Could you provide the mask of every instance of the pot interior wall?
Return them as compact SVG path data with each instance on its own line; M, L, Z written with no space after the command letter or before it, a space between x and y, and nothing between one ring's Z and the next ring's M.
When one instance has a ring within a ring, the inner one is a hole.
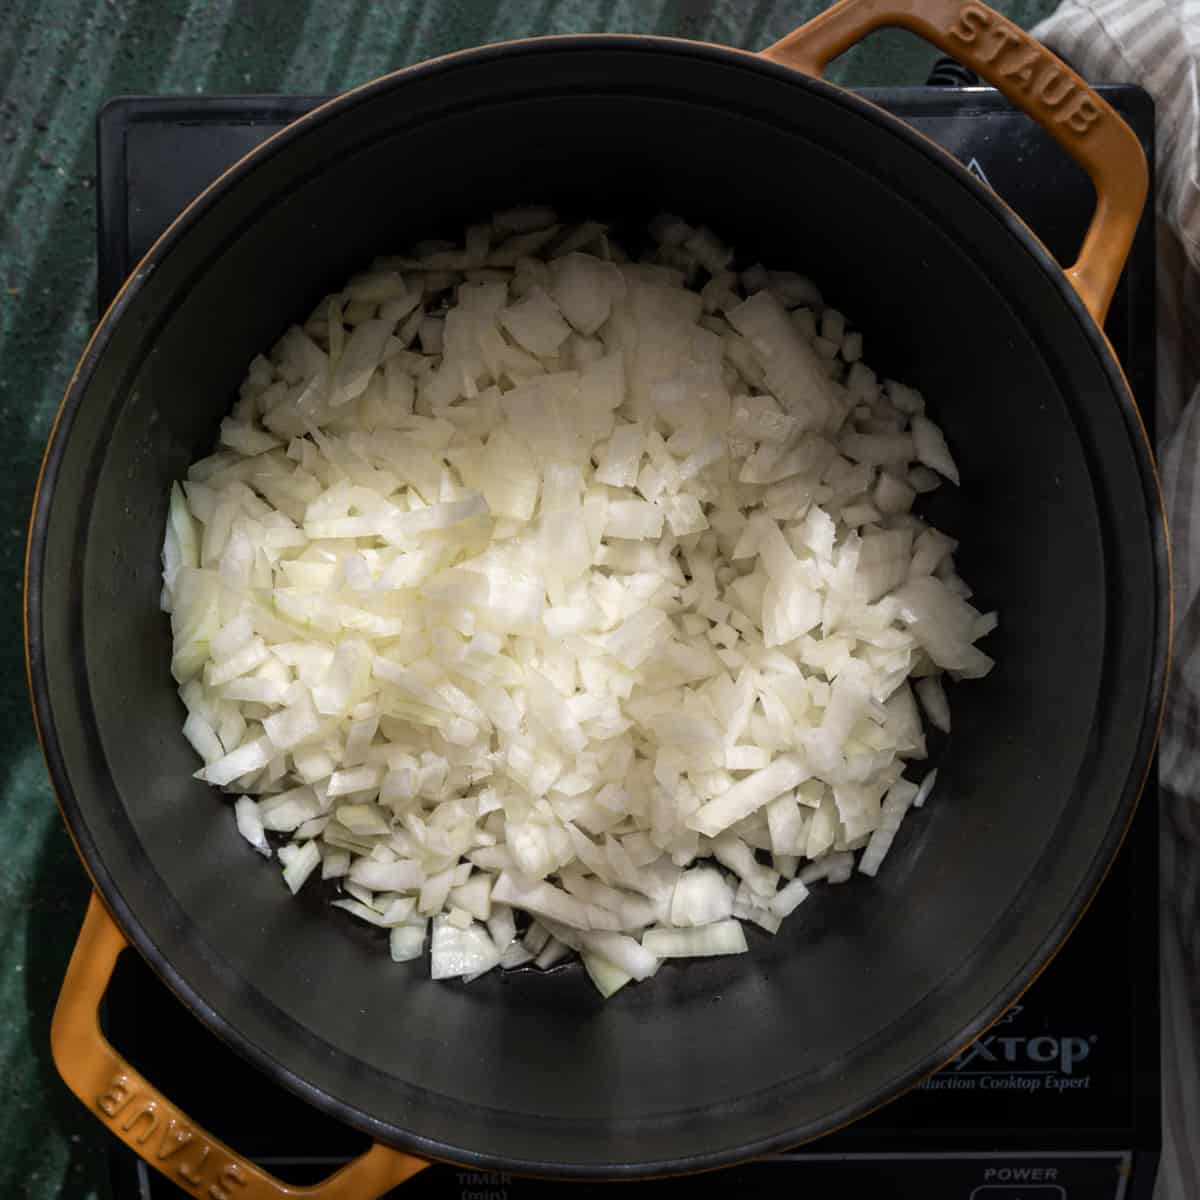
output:
M316 1100L387 1137L464 1159L588 1172L682 1165L828 1127L933 1065L1011 997L1093 885L1133 800L1133 772L1155 671L1155 562L1144 474L1109 364L1053 275L974 185L864 106L733 55L612 42L479 54L376 91L279 147L182 231L130 300L100 357L57 468L41 594L44 647L68 812L94 870L199 1011ZM865 334L868 363L921 388L946 431L963 476L923 510L962 542L960 569L1002 624L986 645L1000 664L987 680L951 689L954 723L932 803L907 822L880 877L813 895L774 939L753 935L751 956L670 967L604 1005L575 968L549 979L494 974L470 986L431 984L422 964L392 965L381 942L306 894L298 903L237 834L226 805L199 782L168 671L169 629L159 609L158 559L168 486L212 445L250 358L367 260L519 202L552 202L568 215L613 220L635 231L660 208L712 226L744 259L806 271Z

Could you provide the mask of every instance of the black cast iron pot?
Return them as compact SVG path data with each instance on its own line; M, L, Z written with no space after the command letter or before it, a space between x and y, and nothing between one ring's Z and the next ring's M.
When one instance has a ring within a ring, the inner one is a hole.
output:
M1013 1001L1055 952L1099 885L1128 825L1150 760L1162 698L1169 625L1165 534L1150 452L1118 363L1099 328L1142 208L1147 170L1135 137L1108 106L1030 37L980 5L952 0L848 0L761 55L656 37L559 37L470 50L390 75L324 105L247 156L189 208L138 265L83 354L50 441L35 508L28 558L27 639L37 719L64 815L97 890L55 1017L54 1053L67 1082L115 1132L200 1197L296 1194L203 1133L116 1054L97 1029L96 1006L126 938L205 1024L282 1084L381 1143L308 1196L370 1198L420 1167L417 1155L520 1173L615 1177L699 1170L815 1138L894 1097L969 1043ZM934 515L962 544L959 561L983 608L1000 610L993 674L955 695L955 728L941 764L937 800L905 826L882 874L812 898L774 939L754 937L751 955L674 967L604 1004L577 969L546 978L493 974L469 986L439 984L350 937L322 906L292 901L240 840L224 804L197 781L169 668L169 628L158 607L160 548L169 484L210 448L250 358L367 259L517 202L548 202L578 216L646 216L664 207L713 226L749 257L804 270L867 332L874 365L923 389L959 460L964 484ZM960 58L1041 121L1093 176L1099 204L1078 264L1065 274L1008 208L939 149L881 110L818 78L828 59L880 24L905 25Z

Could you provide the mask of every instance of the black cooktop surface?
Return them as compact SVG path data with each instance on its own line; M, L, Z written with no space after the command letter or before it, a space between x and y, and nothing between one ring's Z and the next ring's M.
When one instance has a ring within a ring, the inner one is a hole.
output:
M732 1196L776 1195L788 1190L966 1200L1131 1200L1150 1196L1159 1143L1156 803L1150 788L1109 877L1066 947L998 1025L951 1063L902 1098L854 1125L791 1154L733 1168L705 1180ZM307 1107L238 1059L193 1018L135 955L125 955L112 985L110 1036L129 1058L203 1126L291 1183L314 1183L367 1145L366 1138ZM108 105L99 119L99 300L106 307L121 281L166 225L221 170L281 126L312 108L317 97L122 98ZM930 87L870 91L866 94L940 142L1009 202L1065 265L1077 251L1094 201L1090 183L1044 133L989 89ZM1152 212L1147 212L1106 328L1150 422L1154 389L1154 233ZM565 1186L438 1166L403 1185L405 1200L531 1197L556 1195ZM115 1197L146 1200L185 1195L113 1141L112 1174ZM1101 90L1136 129L1153 161L1153 107L1141 89L1116 85ZM621 1185L621 1194L683 1195L697 1189L695 1179ZM576 1184L571 1193L584 1196L605 1187Z

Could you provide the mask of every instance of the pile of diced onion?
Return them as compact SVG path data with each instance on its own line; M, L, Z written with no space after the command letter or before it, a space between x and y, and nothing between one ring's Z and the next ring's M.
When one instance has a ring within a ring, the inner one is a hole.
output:
M906 763L927 756L917 698L933 726L951 727L942 678L978 679L993 663L973 642L994 628L954 569L955 542L912 513L917 497L959 476L945 440L915 389L878 377L862 361L863 339L802 275L755 265L736 271L733 251L707 230L664 215L650 223L647 253L634 262L601 224L563 225L549 209L521 208L467 229L464 244L421 243L408 256L380 258L252 363L216 450L171 491L162 598L174 631L173 671L188 713L183 732L205 763L197 777L234 794L237 827L256 850L277 860L292 893L319 875L342 911L387 931L396 962L429 955L434 978L476 977L497 967L552 966L576 950L603 995L654 974L665 959L745 952L744 921L774 934L817 882L877 871L907 810L925 802L936 772L905 780Z

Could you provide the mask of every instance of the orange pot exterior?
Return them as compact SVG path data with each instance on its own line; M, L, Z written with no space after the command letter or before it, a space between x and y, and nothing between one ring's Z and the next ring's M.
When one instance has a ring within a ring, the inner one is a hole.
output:
M368 1151L319 1184L307 1188L282 1183L203 1130L130 1065L107 1040L99 1026L98 1011L117 959L128 943L97 894L93 893L66 975L52 1023L51 1044L56 1067L71 1090L122 1142L182 1189L203 1200L370 1200L382 1195L429 1165L426 1161L376 1143Z
M1086 170L1096 190L1097 206L1076 263L1065 272L1098 326L1102 326L1143 211L1148 187L1148 168L1137 137L1106 101L1046 47L1009 20L975 0L843 0L763 52L764 57L818 78L827 64L874 31L887 27L904 29L920 37L972 69L1046 130L1073 160Z

